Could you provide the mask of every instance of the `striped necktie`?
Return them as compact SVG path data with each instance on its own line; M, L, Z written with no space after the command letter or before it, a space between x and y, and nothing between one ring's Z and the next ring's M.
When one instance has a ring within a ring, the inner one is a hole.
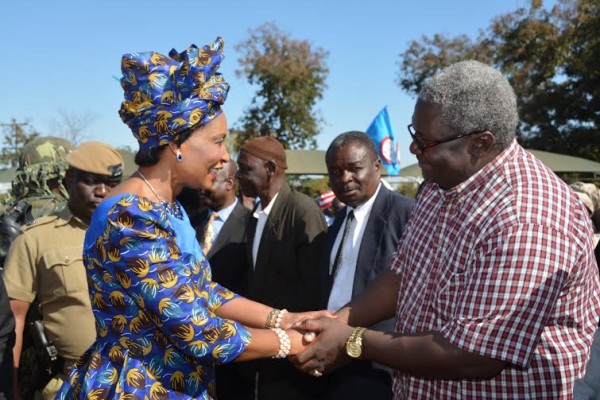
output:
M354 220L354 215L352 209L347 215L344 229L343 233L334 261L333 267L330 276L334 281L341 265L343 248L351 227Z
M209 216L208 220L204 229L201 247L203 252L205 256L207 256L213 244L214 238L214 221L217 216L218 218L218 213L213 211Z

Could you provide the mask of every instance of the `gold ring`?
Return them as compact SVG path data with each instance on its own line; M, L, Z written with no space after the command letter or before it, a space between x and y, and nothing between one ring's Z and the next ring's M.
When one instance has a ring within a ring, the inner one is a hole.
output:
M324 375L321 372L316 369L315 369L312 371L312 375L315 377L321 377Z

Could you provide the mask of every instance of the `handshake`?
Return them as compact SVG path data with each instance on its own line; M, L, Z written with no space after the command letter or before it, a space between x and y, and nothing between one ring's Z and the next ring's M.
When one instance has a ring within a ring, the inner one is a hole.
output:
M282 327L290 328L287 330L291 343L289 359L297 368L316 377L320 377L325 373L333 370L342 365L347 363L353 358L359 358L362 353L362 336L366 328L354 328L347 325L346 313L342 312L339 316L326 311L319 311L315 312L295 313L287 314Z

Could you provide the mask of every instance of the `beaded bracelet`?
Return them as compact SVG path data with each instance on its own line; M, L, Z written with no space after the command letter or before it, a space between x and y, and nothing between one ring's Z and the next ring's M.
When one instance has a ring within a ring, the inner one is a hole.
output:
M277 328L281 328L281 323L284 315L288 312L287 309L282 309L278 311L274 326L272 327Z
M278 328L271 328L272 331L276 333L279 339L279 350L277 354L273 356L273 358L282 359L287 357L291 349L291 342L289 336L285 330Z
M278 309L274 308L272 308L268 315L266 320L265 323L265 328L269 328L278 327L273 325L273 319L275 316L279 311Z

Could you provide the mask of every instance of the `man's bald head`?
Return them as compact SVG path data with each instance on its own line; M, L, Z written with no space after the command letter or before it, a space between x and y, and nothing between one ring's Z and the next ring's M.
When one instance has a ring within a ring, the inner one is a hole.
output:
M201 190L200 195L204 204L212 210L218 211L231 205L236 200L236 184L235 175L237 171L237 165L233 159L228 162L223 164L223 168L217 171L216 178L210 190Z
M237 164L232 158L229 162L225 163L224 167L223 167L222 171L218 172L223 172L223 176L225 179L230 178L234 178L237 171ZM235 179L234 180L234 186L235 184Z

